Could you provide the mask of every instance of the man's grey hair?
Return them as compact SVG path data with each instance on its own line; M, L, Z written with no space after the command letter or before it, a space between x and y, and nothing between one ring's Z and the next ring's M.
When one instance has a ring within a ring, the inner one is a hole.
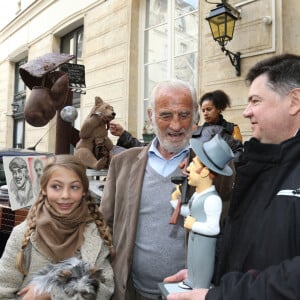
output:
M149 104L148 108L152 110L152 114L154 118L155 116L155 110L156 98L159 91L160 90L164 88L175 89L182 89L187 90L190 94L192 98L193 104L193 125L197 120L199 116L198 113L198 109L199 109L197 101L197 96L196 89L188 82L178 79L169 79L171 80L162 81L157 83L154 88L153 88L149 98Z

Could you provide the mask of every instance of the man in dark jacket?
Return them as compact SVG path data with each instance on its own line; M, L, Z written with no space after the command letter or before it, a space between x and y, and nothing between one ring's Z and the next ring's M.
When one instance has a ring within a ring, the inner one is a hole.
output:
M196 289L186 293L168 295L168 300L272 300L300 300L300 159L300 56L284 54L261 61L251 68L246 78L250 85L248 97L248 104L243 115L250 120L253 138L245 144L241 165L237 170L236 180L230 207L228 220L225 226L221 243L221 249L216 268L214 286L210 289ZM186 275L186 269L164 280L168 281L181 281Z

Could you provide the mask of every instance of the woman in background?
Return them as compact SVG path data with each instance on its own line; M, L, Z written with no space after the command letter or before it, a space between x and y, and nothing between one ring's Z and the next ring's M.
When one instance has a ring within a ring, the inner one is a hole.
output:
M220 90L214 90L216 91L209 92L203 95L200 99L199 104L205 120L203 126L218 125L222 126L228 134L230 134L233 138L238 140L243 141L241 133L238 125L230 122L226 121L221 113L227 108L231 106L231 102L229 97L224 91Z

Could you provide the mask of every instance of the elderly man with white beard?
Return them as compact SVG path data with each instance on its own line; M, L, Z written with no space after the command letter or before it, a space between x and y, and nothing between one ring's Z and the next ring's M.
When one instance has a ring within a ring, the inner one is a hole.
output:
M113 241L117 254L113 264L116 288L113 299L118 300L122 299L131 300L160 299L160 292L157 285L165 277L185 267L185 230L180 222L175 225L168 224L173 210L169 202L174 186L170 177L183 175L179 165L189 154L189 140L192 134L192 127L196 120L198 108L195 89L185 82L177 79L157 83L150 96L150 105L147 112L157 137L146 147L134 147L117 155L112 159L109 169L103 197L100 208L113 232Z

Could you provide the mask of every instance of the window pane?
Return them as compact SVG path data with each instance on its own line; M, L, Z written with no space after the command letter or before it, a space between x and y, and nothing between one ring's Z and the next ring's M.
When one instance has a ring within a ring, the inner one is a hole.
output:
M148 120L147 114L148 102L150 95L151 92L155 85L160 81L166 80L168 76L168 69L167 71L168 66L167 61L166 61L155 64L149 65L145 67L145 77L144 98L144 120Z
M79 30L77 40L77 58L81 58L82 56L83 39L83 31L81 30Z
M191 53L189 54L183 55L179 57L175 58L174 65L174 67L175 77L189 82L190 84L196 88L197 88L197 54L195 53Z
M17 62L15 66L15 94L24 93L25 93L26 89L26 86L20 75L19 70L21 66L27 62L27 60L22 60L24 61Z
M155 84L160 81L165 80L166 80L168 72L167 69L167 61L163 61L165 62L162 62L145 66L145 82L144 95L144 99L150 98L149 97L150 93Z
M72 60L68 62L72 63L77 63L77 60L81 58L82 57L83 45L83 27L80 27L62 37L61 40L61 52L74 55L76 57Z
M21 80L20 73L17 77L17 79L15 87L16 88L15 92L18 93L24 92L26 88L25 84L22 79Z
M146 3L146 19L145 28L147 28L163 23L165 23L167 19L168 1L166 0L147 0Z
M198 9L198 0L176 0L175 3L175 16L177 17L185 14Z
M66 36L62 38L61 49L62 53L71 54L70 44L71 44L70 40L72 39L72 36Z
M144 61L146 64L156 62L167 59L168 51L168 32L167 27L166 25L162 25L146 31L145 34L145 56Z
M24 148L24 119L19 119L14 121L14 147L19 148Z
M175 56L191 52L197 51L198 45L198 20L197 15L193 13L179 18L175 20Z
M149 105L149 100L148 99L144 101L144 111L145 121L147 121L148 120L147 109Z

